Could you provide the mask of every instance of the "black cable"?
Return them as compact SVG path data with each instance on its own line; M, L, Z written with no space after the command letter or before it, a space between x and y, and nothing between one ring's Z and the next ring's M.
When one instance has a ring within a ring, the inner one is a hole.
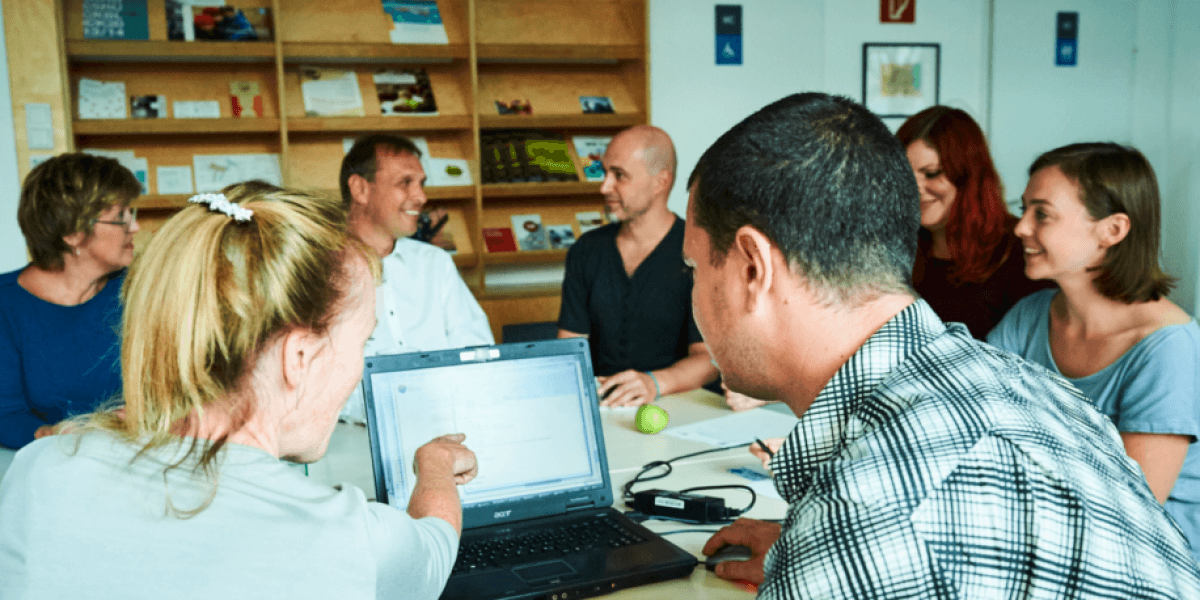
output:
M751 496L750 502L744 509L726 509L728 517L737 517L750 511L756 503L757 495L755 491L749 486L740 484L729 484L727 485L699 486L680 490L680 493L687 493L699 490L726 489L743 489L749 492Z
M632 498L631 488L636 484L659 479L669 476L672 471L671 463L683 459L710 453L736 449L742 449L746 447L745 443L733 446L721 447L699 451L674 457L665 461L653 461L644 465L641 471L623 487L623 498L626 500ZM644 478L642 476L651 470L660 467L667 467L664 473Z

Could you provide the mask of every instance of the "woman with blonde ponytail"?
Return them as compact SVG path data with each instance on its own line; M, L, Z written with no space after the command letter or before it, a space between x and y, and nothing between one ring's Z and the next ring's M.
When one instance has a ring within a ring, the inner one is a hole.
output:
M353 485L333 488L313 483L280 461L313 462L324 454L342 406L361 378L364 346L375 325L374 289L380 266L373 253L350 236L339 200L253 182L191 198L193 204L166 222L131 268L122 294L126 309L122 330L123 407L75 418L72 432L37 441L18 453L0 489L0 597L121 597L437 598L454 564L462 513L454 486L473 479L477 463L459 435L444 436L417 450L418 483L406 512L369 502Z

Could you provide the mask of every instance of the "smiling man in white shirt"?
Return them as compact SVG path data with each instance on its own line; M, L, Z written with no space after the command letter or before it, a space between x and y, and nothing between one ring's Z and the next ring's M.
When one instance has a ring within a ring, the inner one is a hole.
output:
M348 211L350 229L382 258L384 280L376 290L376 327L366 346L365 355L370 356L494 344L494 339L486 316L461 278L449 255L440 248L408 238L417 230L420 212L427 201L423 188L426 176L420 161L421 151L409 140L397 135L375 134L358 139L343 159L339 179L343 203ZM363 422L364 412L361 391L355 390L341 416L346 421Z

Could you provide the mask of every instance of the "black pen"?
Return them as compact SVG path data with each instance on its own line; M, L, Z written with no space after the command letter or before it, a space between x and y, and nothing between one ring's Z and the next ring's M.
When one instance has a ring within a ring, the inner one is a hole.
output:
M773 457L774 453L761 439L755 438L755 441L758 445L769 457Z

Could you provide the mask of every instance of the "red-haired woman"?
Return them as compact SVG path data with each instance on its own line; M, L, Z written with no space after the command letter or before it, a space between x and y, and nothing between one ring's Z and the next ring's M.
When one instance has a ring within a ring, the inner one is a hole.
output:
M1003 199L1000 179L992 161L983 132L967 112L944 106L933 106L909 118L896 133L905 146L920 189L921 230L913 275L915 289L944 321L964 323L976 339L983 339L1017 301L1036 290L1048 287L1046 283L1032 281L1025 276L1022 244L1013 232L1017 219L1009 213Z

